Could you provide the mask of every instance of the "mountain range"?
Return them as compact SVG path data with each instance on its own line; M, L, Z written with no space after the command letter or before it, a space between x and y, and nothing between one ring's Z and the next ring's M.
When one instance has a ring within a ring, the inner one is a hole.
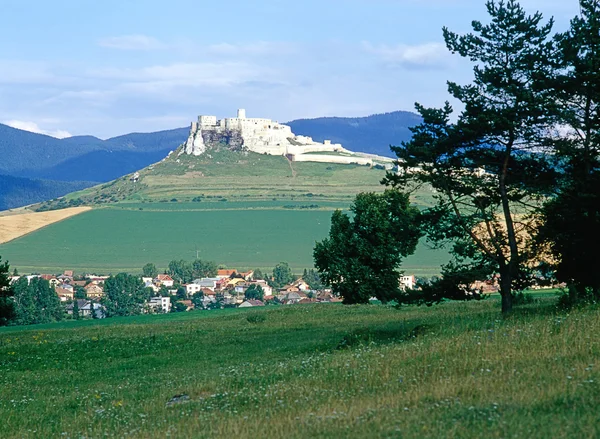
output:
M16 129L0 123L0 210L12 208L61 196L67 193L100 183L110 181L159 161L185 141L189 133L188 127L150 133L133 133L104 140L91 136L77 136L61 139ZM295 120L287 123L295 134L310 136L319 141L329 139L351 150L391 157L390 144L399 144L412 136L408 128L421 122L419 116L410 112L399 111L389 113L353 118L331 117Z

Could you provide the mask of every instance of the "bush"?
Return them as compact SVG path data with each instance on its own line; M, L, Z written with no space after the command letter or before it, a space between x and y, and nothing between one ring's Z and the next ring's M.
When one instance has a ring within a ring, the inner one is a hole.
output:
M523 305L535 303L537 301L531 294L527 294L521 291L522 292L513 293L513 305Z
M266 321L266 316L262 313L254 313L249 315L248 315L246 319L249 323L256 324L262 323Z

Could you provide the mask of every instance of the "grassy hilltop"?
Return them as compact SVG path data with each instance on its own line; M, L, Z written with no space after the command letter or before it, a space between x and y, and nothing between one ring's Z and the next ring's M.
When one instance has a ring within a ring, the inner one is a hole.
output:
M139 171L139 182L132 182L129 175L106 184L71 194L67 199L80 199L88 203L99 205L117 202L159 202L199 200L207 201L225 198L230 201L277 201L286 200L305 201L310 204L317 200L323 202L340 202L348 205L357 193L363 191L382 191L381 180L385 175L385 171L364 166L305 162L290 162L285 157L233 151L217 146L200 156L178 155L178 150L162 161Z
M80 271L115 273L120 271L139 272L145 263L152 262L163 268L173 259L194 259L198 250L199 257L240 269L251 268L269 269L281 261L287 261L297 272L313 266L312 251L315 241L322 239L328 234L332 210L348 208L357 193L364 191L382 192L385 188L379 183L385 175L385 170L364 166L304 162L294 163L283 157L231 151L217 147L198 157L172 154L161 162L141 170L137 181L132 181L131 174L111 182L71 194L64 198L35 206L43 209L80 205L92 206L93 210L54 224L0 246L0 254L23 272L52 272L70 268ZM430 250L422 244L415 255L404 264L407 271L418 275L438 274L440 264L447 260L447 252ZM424 189L414 197L421 206L431 203L431 193Z
M431 308L368 306L312 305L251 310L231 310L53 324L44 326L0 329L0 436L4 438L71 437L257 437L456 438L507 437L557 438L598 437L600 427L597 405L600 395L600 376L598 372L600 317L596 308L557 314L552 298L518 308L510 319L499 320L499 302L495 299L473 303L449 303Z

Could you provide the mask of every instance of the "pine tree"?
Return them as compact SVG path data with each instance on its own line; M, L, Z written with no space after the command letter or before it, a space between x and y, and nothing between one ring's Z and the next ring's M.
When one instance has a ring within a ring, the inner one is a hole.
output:
M444 39L449 50L473 62L474 81L464 86L448 82L449 93L465 106L456 123L451 123L453 108L447 103L442 109L429 109L417 104L417 109L423 118L423 123L412 129L413 137L411 141L393 149L400 159L403 175L389 175L386 183L408 189L425 183L435 190L436 206L424 213L429 238L438 243L451 243L455 261L444 268L446 273L462 281L499 272L503 313L509 313L512 308L513 289L523 289L529 281L528 269L537 256L537 248L531 244L530 234L537 220L534 214L554 182L554 171L543 151L546 144L545 130L555 123L552 94L541 85L554 71L549 59L552 47L549 37L553 23L551 19L546 25L540 12L528 16L516 0L486 2L490 23L472 22L473 33L459 35L443 28Z
M600 245L600 6L597 0L580 0L580 15L572 19L569 30L554 37L557 47L555 60L560 72L550 86L559 105L562 133L554 139L562 171L558 195L547 203L544 210L544 225L541 231L541 239L548 243L556 261L556 274L559 281L570 283L571 299L585 298L590 294L596 299L600 299L600 272L597 268L597 252Z

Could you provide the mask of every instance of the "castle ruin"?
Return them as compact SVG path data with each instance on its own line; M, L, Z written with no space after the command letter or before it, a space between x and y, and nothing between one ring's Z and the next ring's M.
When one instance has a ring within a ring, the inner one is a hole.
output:
M241 143L241 147L252 152L274 155L296 156L313 152L351 152L344 149L341 144L334 144L327 140L322 143L314 141L311 137L295 135L289 126L265 118L247 118L245 109L239 109L235 118L226 118L219 120L214 116L199 116L197 122L192 122L191 126L190 135L181 153L198 156L205 152L207 143L216 138L230 139L235 138L237 143Z

